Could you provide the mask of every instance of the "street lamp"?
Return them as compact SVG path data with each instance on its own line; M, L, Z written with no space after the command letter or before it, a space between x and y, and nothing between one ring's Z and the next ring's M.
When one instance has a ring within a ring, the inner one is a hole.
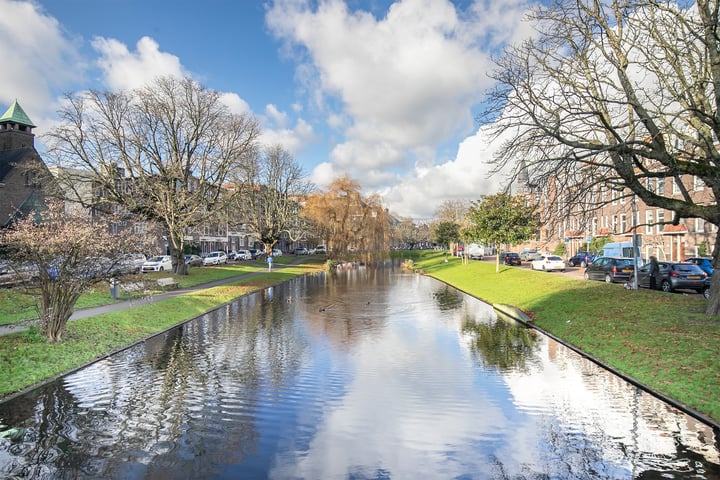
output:
M632 212L632 239L633 257L634 263L633 274L634 280L632 284L632 289L638 289L638 262L637 253L638 247L637 247L636 216L636 195L633 195L631 204Z

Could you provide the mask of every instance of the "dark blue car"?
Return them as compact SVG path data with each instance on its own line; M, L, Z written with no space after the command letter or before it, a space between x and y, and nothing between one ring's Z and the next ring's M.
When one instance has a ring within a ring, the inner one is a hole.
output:
M596 256L595 252L581 251L568 259L568 265L573 266L577 266L586 267L594 261Z

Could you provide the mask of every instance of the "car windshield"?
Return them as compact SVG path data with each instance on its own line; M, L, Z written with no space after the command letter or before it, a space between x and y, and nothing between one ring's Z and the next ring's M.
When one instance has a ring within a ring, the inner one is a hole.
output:
M686 274L698 274L703 273L701 269L697 266L692 264L680 264L676 265L675 270Z
M155 256L157 257L153 257L148 261L155 262L159 262L163 260L163 257L161 256Z
M562 259L558 256L551 256L547 258L550 260L555 261L562 261Z

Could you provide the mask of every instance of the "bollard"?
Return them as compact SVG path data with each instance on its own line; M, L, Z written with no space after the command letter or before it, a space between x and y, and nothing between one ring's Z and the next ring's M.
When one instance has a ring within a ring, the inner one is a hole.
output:
M119 281L115 278L111 278L110 281L110 297L114 299L119 299L120 297L119 291L120 289Z

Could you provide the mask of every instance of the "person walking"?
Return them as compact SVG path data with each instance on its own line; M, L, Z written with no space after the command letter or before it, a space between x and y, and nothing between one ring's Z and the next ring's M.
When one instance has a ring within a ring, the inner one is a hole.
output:
M272 271L273 258L272 255L268 255L267 257L268 269L269 272Z
M656 256L650 256L650 289L657 289L657 280L659 276L659 265Z

